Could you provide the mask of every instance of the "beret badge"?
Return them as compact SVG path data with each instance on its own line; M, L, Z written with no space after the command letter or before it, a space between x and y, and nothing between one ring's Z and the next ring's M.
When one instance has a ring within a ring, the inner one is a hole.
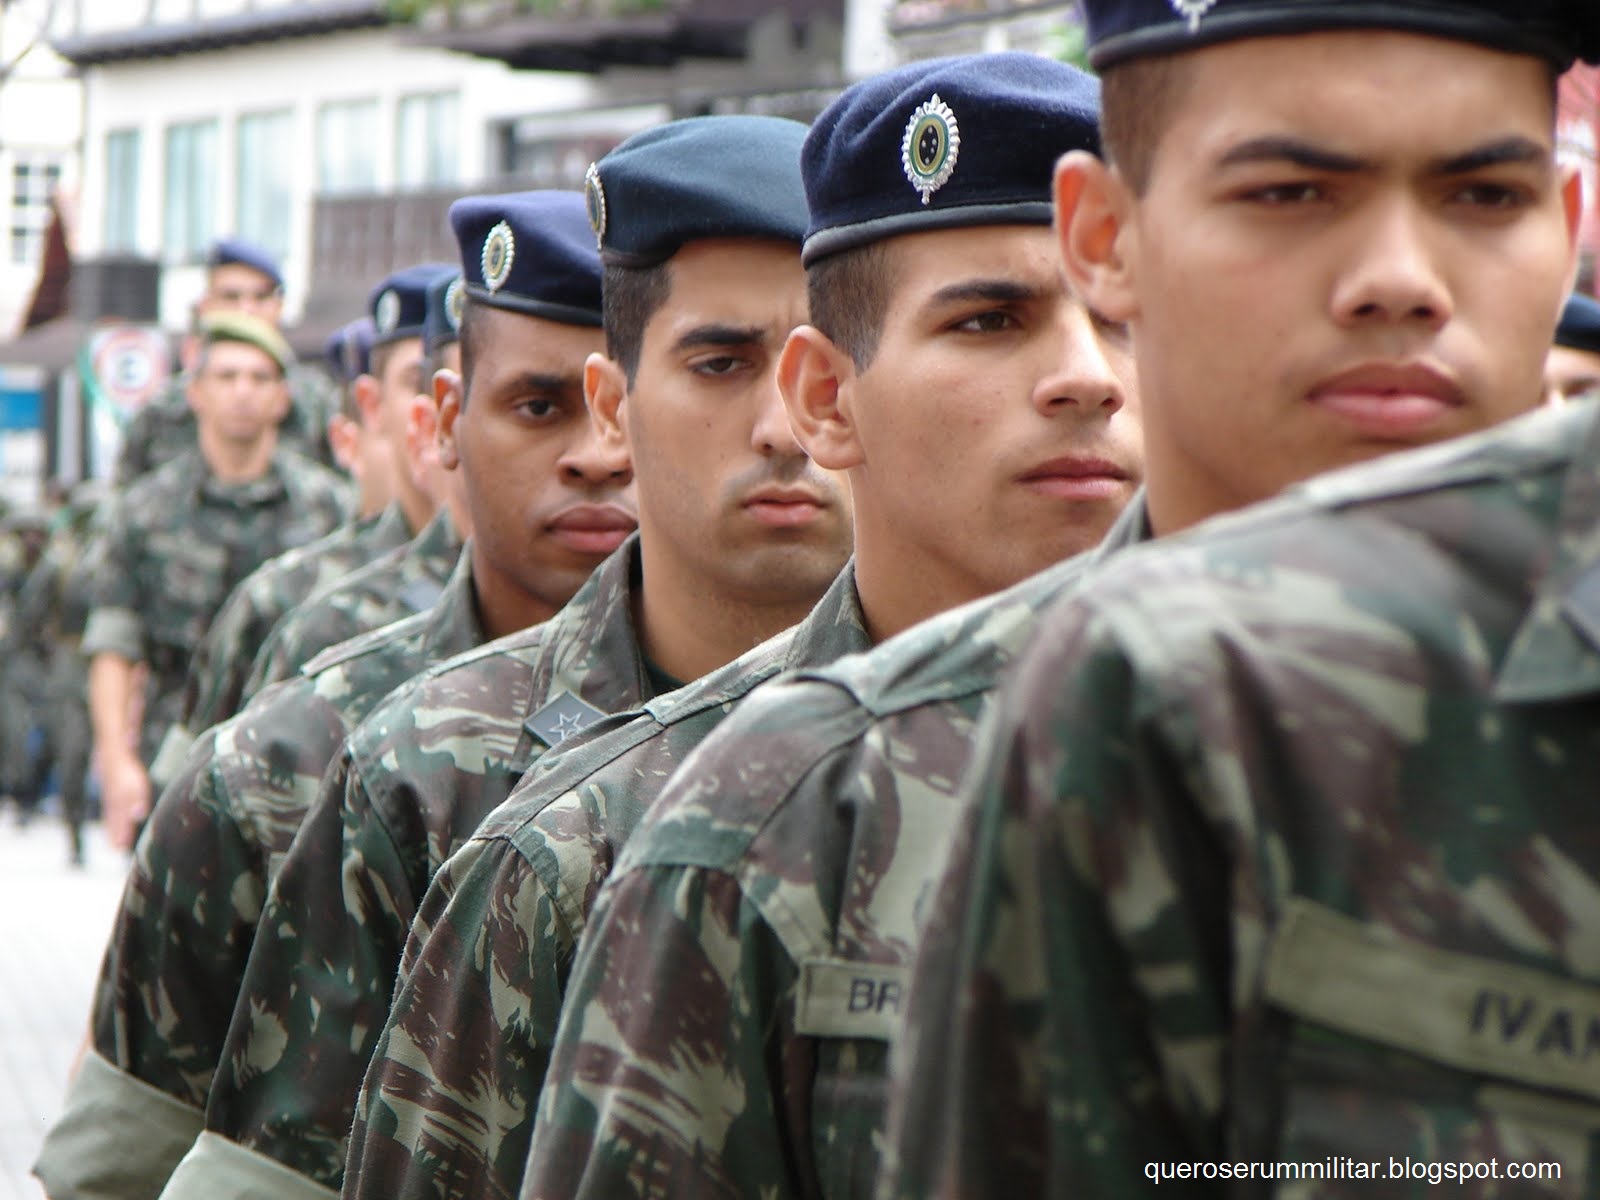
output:
M445 316L452 330L459 334L464 304L464 279L458 276L447 288L443 304Z
M510 274L515 256L515 239L511 228L507 222L501 221L490 229L484 240L480 260L484 284L492 294L504 286Z
M921 197L922 204L927 205L933 193L940 189L952 176L959 153L960 137L955 114L936 93L914 111L907 125L902 141L901 154L903 169L908 180Z
M1197 32L1202 18L1215 6L1218 0L1170 0L1173 9L1179 16L1187 19L1189 34Z
M393 333L399 325L401 313L401 302L398 293L391 289L387 289L378 297L374 312L374 322L379 335L386 337Z
M603 247L603 241L607 220L607 209L605 196L597 163L591 162L586 171L584 179L584 187L586 210L590 225L595 234L597 247Z

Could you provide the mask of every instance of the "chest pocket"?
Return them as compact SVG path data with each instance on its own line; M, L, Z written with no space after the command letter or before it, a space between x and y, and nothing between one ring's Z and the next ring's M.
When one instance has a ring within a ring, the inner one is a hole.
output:
M1274 1155L1279 1161L1313 1163L1348 1158L1371 1170L1369 1187L1393 1180L1398 1169L1419 1189L1456 1163L1475 1173L1501 1171L1466 1181L1472 1195L1594 1197L1600 1184L1593 1159L1600 1127L1600 988L1542 971L1388 938L1353 919L1302 899L1291 902L1267 958L1266 999L1290 1018L1287 1053L1279 1058L1282 1122ZM1559 1178L1514 1181L1504 1173L1510 1164L1558 1164ZM1322 1195L1324 1186L1307 1181L1279 1188L1285 1197Z
M153 644L192 652L214 612L225 596L229 569L229 554L227 548L193 530L156 533L149 537L143 593L150 608L143 615Z

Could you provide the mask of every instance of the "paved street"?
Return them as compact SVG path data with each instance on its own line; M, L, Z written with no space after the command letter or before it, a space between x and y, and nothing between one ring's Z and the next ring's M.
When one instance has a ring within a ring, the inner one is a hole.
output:
M120 891L126 858L107 848L94 825L86 870L74 871L66 866L66 837L58 821L41 817L24 830L17 827L13 808L0 810L0 1200L40 1200L42 1189L27 1173L46 1127L59 1108L68 1071L85 1032L88 1007L101 952Z

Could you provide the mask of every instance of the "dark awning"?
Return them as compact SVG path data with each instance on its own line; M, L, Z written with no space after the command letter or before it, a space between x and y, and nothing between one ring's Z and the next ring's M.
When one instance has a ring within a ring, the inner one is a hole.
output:
M387 25L390 20L384 0L309 0L252 9L232 14L117 29L60 38L51 42L54 51L79 67L115 62L160 58L218 50L278 40Z

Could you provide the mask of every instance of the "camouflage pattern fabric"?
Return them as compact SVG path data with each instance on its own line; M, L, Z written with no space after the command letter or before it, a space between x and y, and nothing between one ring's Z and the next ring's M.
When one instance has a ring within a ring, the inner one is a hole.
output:
M761 688L685 761L627 844L595 906L568 983L566 1005L537 1114L524 1197L870 1196L884 1117L887 1039L903 995L920 910L939 866L974 723L1043 604L1103 557L1145 535L1143 496L1127 508L1100 547L1000 594L926 621L871 652Z
M462 543L448 514L440 510L412 541L390 550L314 594L286 614L270 631L257 653L242 692L241 705L270 683L291 677L320 652L367 631L431 607L461 554Z
M301 456L278 450L265 476L244 484L226 484L213 478L197 450L143 476L109 501L103 549L83 650L90 658L104 650L150 666L141 741L142 760L150 763L165 731L179 719L187 666L215 614L237 583L268 559L327 534L345 519L349 493L345 480Z
M104 961L91 1021L95 1054L122 1078L113 1083L98 1072L83 1098L70 1094L56 1134L46 1141L40 1172L56 1195L73 1195L87 1171L113 1160L133 1178L154 1180L153 1196L179 1159L159 1140L135 1136L140 1128L89 1120L94 1103L115 1087L131 1105L145 1088L158 1089L191 1111L190 1140L200 1132L206 1101L269 884L345 735L379 700L427 666L480 644L469 563L466 556L435 607L326 652L295 678L263 692L245 713L213 729L196 744L176 782L160 798L140 841Z
M112 480L119 488L183 455L197 449L198 437L194 414L187 401L187 376L174 376L164 391L136 413L123 431ZM296 363L287 374L292 404L278 431L280 445L330 468L335 465L327 437L328 420L340 409L338 388L322 370Z
M385 553L405 545L413 536L400 509L393 505L374 516L344 525L323 539L278 556L257 569L235 589L216 616L190 668L185 688L184 728L191 731L204 730L232 716L241 709L245 684L256 656L268 634L287 613L317 593Z
M405 941L419 902L442 862L465 842L543 751L562 736L546 716L565 715L562 731L604 714L637 707L652 693L631 620L639 543L635 535L613 554L553 619L435 667L384 701L350 734L273 885L207 1111L208 1136L180 1166L168 1188L171 1196L205 1196L218 1178L303 1176L309 1196L339 1186L357 1092L388 1008Z
M423 901L406 953L388 1025L379 1039L358 1106L344 1182L345 1197L514 1197L524 1171L537 1099L560 1011L563 984L590 905L621 847L674 768L752 689L784 670L820 666L869 646L850 568L845 569L805 622L693 684L645 703L644 712L611 719L604 734L593 728L576 744L546 756L439 872Z
M1153 1194L1164 1163L1322 1164L1325 1174L1178 1184L1184 1195L1270 1195L1321 1200L1435 1195L1421 1171L1464 1163L1483 1176L1443 1180L1461 1196L1600 1197L1596 1131L1600 1126L1600 848L1593 809L1600 772L1600 408L1583 406L1536 414L1494 432L1316 480L1297 495L1114 565L1079 597L1049 612L984 731L965 827L928 928L898 1062L890 1197ZM1524 1163L1556 1164L1560 1179L1511 1179L1506 1169Z

